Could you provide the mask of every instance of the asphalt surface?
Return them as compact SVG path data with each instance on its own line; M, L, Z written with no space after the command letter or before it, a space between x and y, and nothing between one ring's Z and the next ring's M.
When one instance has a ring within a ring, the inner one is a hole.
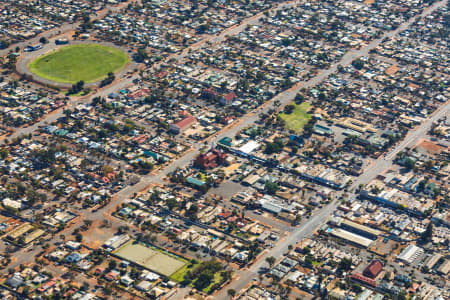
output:
M262 267L267 266L264 258L272 256L278 259L288 250L289 245L294 245L303 239L311 235L320 225L325 223L338 205L337 202L333 202L321 210L308 220L300 225L286 238L278 242L275 247L265 252L249 269L238 271L238 278L218 293L214 295L214 299L223 300L228 299L227 289L235 289L238 293L250 284L253 279L257 277L258 272ZM449 115L450 101L442 106L429 118L408 134L406 138L390 151L386 157L379 158L360 175L351 185L350 191L359 185L367 183L392 165L396 153L403 151L406 147L410 146L421 138L425 137L433 122L446 115ZM367 55L370 50L378 46L385 37L392 37L409 27L415 18L412 18L404 23L395 30L384 34L382 38L373 41L361 49L356 51L351 51L345 55L340 62L335 64L328 69L320 73L315 77L305 83L300 83L293 88L278 95L271 101L279 100L281 104L278 109L291 102L301 88L310 87L319 83L336 71L338 65L347 66L354 60L359 57ZM242 128L259 118L255 115L246 117L243 122L233 130L235 135ZM422 16L428 15L447 2L441 1L424 10ZM229 132L224 132L219 138L231 133ZM270 108L266 107L263 111L266 111Z
M257 275L260 268L266 265L265 258L269 256L280 258L288 249L288 245L293 245L302 239L312 234L333 212L337 206L337 202L333 202L325 207L299 226L289 235L281 240L272 248L264 251L260 258L249 268L237 272L238 277L225 289L214 295L214 299L228 299L226 289L232 288L239 292L249 284ZM336 71L339 64L343 66L349 65L356 58L367 55L370 50L378 46L385 37L391 37L408 27L414 20L409 20L400 26L397 30L387 33L381 38L373 41L361 49L347 53L340 62L333 65L328 69L323 71L309 81L300 83L288 90L277 95L256 113L251 113L241 118L238 125L223 130L209 142L215 142L225 136L233 137L243 128L253 123L259 119L259 113L267 112L276 100L281 102L280 109L285 105L291 102L301 88L310 87L319 83ZM188 165L199 152L200 145L195 145L194 149L170 164L155 175L142 176L140 182L133 186L129 186L118 192L110 203L99 211L86 211L81 213L83 219L96 220L103 220L108 213L123 201L153 183L160 183L165 176L176 169ZM449 103L446 103L436 111L433 115L414 130L385 157L377 160L352 184L352 188L357 186L361 183L366 183L392 165L392 159L395 158L395 154L401 151L419 139L424 137L433 122L443 116L449 114ZM260 15L248 19L238 26L226 30L217 37L210 37L199 44L188 48L180 54L172 57L179 58L187 55L188 49L196 50L208 41L216 43L221 41L228 35L232 35L244 30L248 24L256 24ZM74 101L71 106L81 103L87 103L95 96L106 96L111 93L131 85L136 76L124 79L88 97ZM62 109L52 114L48 115L41 121L31 126L17 130L11 137L34 132L40 126L57 120L62 114ZM18 259L8 267L15 267L29 260L41 251L42 247L33 247L31 251L21 250L13 255ZM442 1L425 10L423 15L427 15L446 2ZM81 221L65 231L66 236L82 225ZM59 241L59 236L48 241L52 243ZM176 296L170 299L178 299ZM291 3L285 5L295 5Z
M44 37L48 39L58 36L63 35L63 34L77 29L81 22L75 22L73 23L65 23L60 26L47 31L43 32L32 38L27 40L12 44L8 48L0 50L0 56L4 56L11 52L14 52L17 47L22 49L29 45L33 45L39 43L40 38ZM97 12L97 15L91 18L91 21L102 18L110 12L117 12L133 0L129 0L119 4L115 6L111 6L101 11Z

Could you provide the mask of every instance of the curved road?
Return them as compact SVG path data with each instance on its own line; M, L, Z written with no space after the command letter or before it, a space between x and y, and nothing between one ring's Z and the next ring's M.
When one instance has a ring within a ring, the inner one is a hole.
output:
M72 31L77 29L81 22L76 22L72 23L64 23L60 26L52 29L48 31L43 32L32 38L27 40L12 44L8 48L0 50L0 56L4 56L11 52L14 52L17 47L21 49L25 48L26 46L35 44L39 43L40 38L44 37L48 39L58 36L60 36L67 32ZM98 12L96 16L95 16L90 20L95 20L103 18L109 11L114 12L118 11L133 1L129 0L127 2L121 3L117 5L108 7Z

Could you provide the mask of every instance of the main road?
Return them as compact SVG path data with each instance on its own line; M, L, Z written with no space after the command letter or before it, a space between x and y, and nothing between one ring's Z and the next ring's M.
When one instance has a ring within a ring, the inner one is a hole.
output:
M267 112L272 104L277 100L281 102L280 109L285 105L291 102L300 89L313 86L319 83L336 71L338 65L347 66L355 59L368 54L370 50L378 46L384 38L393 36L408 27L414 20L409 20L393 31L385 33L382 38L373 41L361 49L348 52L339 63L334 64L328 69L321 72L309 81L300 83L288 90L279 94L268 102L258 113L251 113L242 117L237 125L223 129L216 137L210 140L210 144L225 136L233 137L243 128L257 121L262 113ZM232 288L239 291L248 285L256 276L260 268L265 265L265 257L272 256L278 258L287 251L289 246L310 235L329 217L339 204L335 200L295 229L292 233L278 242L275 247L265 251L259 259L249 268L237 272L238 278L232 282L227 288ZM139 183L125 188L116 194L111 202L102 209L95 211L88 211L81 214L84 219L95 220L103 219L107 213L123 201L153 183L159 183L168 174L178 168L187 166L200 151L198 144L190 151L154 175L143 176ZM424 136L431 126L432 122L449 113L449 102L438 108L433 115L414 130L384 158L377 159L371 168L367 170L352 184L351 189L362 183L366 183L386 169L392 164L392 158L398 153L418 139ZM174 55L173 58L179 59L187 55L189 49L195 50L202 46L208 41L216 43L224 40L227 35L235 34L245 29L248 24L256 24L261 14L248 19L237 26L224 31L218 36L208 37L199 44L189 47L180 54ZM53 114L48 115L41 121L31 126L17 130L12 137L33 132L40 126L57 120L63 113L59 111ZM117 82L113 85L99 91L90 97L99 96L103 97L112 92L131 85L133 80L139 78L135 76ZM37 247L27 254L23 249L14 255L19 259L9 267L14 267L25 261L34 254L40 253L41 247ZM447 2L441 1L424 10L423 15L427 15ZM223 290L214 296L215 299L227 299L227 292ZM80 226L82 221L68 229L68 234ZM88 97L74 102L74 104L89 102ZM295 1L279 5L294 5ZM56 237L49 242L56 242L60 238Z
M153 70L173 59L180 60L188 56L190 52L200 49L209 43L217 44L223 41L229 36L235 35L245 30L248 25L252 25L259 24L259 18L265 16L262 12L243 20L240 24L227 28L217 35L208 35L200 41L187 47L179 53L168 55L163 62L157 64L152 67ZM134 80L138 80L139 76L136 74L130 77L122 78L116 81L111 85L101 89L91 95L72 100L66 108L74 107L79 104L88 103L95 97L105 97L112 92L131 86ZM13 134L9 136L9 139L23 135L29 134L35 131L40 127L53 122L63 116L63 109L58 110L46 115L40 120L32 125L15 129ZM38 41L40 37L45 36L49 38L61 35L56 29L54 29L30 40L21 43L15 44L6 49L0 51L0 56L5 55L16 47L23 47ZM290 1L281 3L271 9L271 11L292 6L298 1ZM80 23L64 24L59 31L64 32L72 30L78 27ZM117 7L111 7L110 10L117 11L130 1L124 3ZM97 19L104 15L104 12L95 18ZM0 140L0 145L4 142Z
M265 258L272 256L278 259L287 251L290 245L294 245L301 240L309 236L322 224L329 218L338 205L338 200L335 200L321 210L307 221L299 226L287 237L279 241L274 248L265 251L251 267L247 269L237 271L237 279L233 280L227 287L227 289L234 289L239 293L255 279L261 268L266 265ZM356 179L348 189L352 190L360 184L365 184L369 182L392 165L395 154L400 152L411 145L419 139L425 137L433 122L445 116L449 116L450 101L437 109L432 116L427 119L415 129L410 131L404 140L396 146L384 157L379 158ZM277 100L281 102L279 109L291 102L300 89L316 85L325 79L331 74L337 71L337 65L345 66L349 65L355 59L362 56L368 55L370 50L375 48L382 43L385 38L389 38L408 28L413 22L415 18L411 18L399 26L396 30L385 33L382 37L371 42L367 45L359 50L351 51L344 55L340 62L333 65L328 69L321 72L318 75L306 82L300 83L288 90L277 95L271 102ZM219 138L228 135L234 135L242 128L257 120L258 115L248 115L243 118L243 122L232 130L222 133ZM440 1L429 7L424 10L421 15L423 17L431 13L446 3L448 1ZM223 300L228 299L227 291L224 288L214 295L214 299ZM267 105L263 110L263 112L269 111Z

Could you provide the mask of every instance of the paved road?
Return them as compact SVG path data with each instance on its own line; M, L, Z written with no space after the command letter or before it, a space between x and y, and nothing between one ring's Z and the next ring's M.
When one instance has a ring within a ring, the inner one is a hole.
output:
M282 239L276 244L274 248L264 250L263 254L259 257L257 262L256 262L246 270L241 270L237 271L237 279L227 286L227 288L214 295L214 299L228 299L227 290L232 289L236 290L238 293L249 285L254 279L258 277L258 271L267 266L265 259L270 256L275 257L278 261L288 250L289 245L293 245L293 246L316 230L332 213L338 206L337 201L335 201L326 206L307 221L302 224L290 235Z
M39 43L40 38L44 37L48 39L53 37L62 35L63 34L77 29L81 22L75 22L73 23L65 23L60 26L44 32L38 35L33 38L10 45L8 48L0 50L0 56L4 56L11 52L14 52L17 47L21 49L25 48L26 46L35 44ZM91 20L95 20L103 18L107 14L111 11L112 12L116 12L118 11L133 1L129 0L114 6L109 6L101 11L97 12L97 16L91 16Z
M248 25L257 24L260 17L263 16L263 12L242 21L241 24L226 29L218 35L211 35L207 36L199 42L188 47L178 54L174 54L167 56L165 60L162 62L153 66L152 68L156 69L164 63L172 59L180 60L189 55L190 51L198 50L208 44L208 42L217 43L224 41L229 36L235 35L244 30ZM105 97L112 92L116 92L131 85L135 79L139 79L139 75L135 75L130 78L123 78L109 86L97 92L86 97L71 101L67 108L74 107L79 104L86 103L90 103L92 98L99 96L101 97ZM38 129L38 127L54 122L59 118L63 116L63 109L59 110L47 115L40 121L32 125L21 128L16 128L14 133L8 138L10 139L25 134L29 134ZM38 42L41 36L35 38L27 41L22 44L17 44L7 49L0 51L0 56L3 52L5 54L19 45L21 47ZM78 26L78 23L63 25L61 32L69 31ZM271 10L275 10L279 7L285 7L294 5L295 2L285 2L287 3L282 3ZM56 36L55 31L42 34L47 37ZM120 8L117 7L112 10L116 11ZM123 7L127 2L119 7ZM0 140L0 144L4 143ZM95 18L101 18L99 16Z
M319 211L312 217L294 230L291 234L280 241L275 247L264 253L260 259L247 270L238 271L239 278L231 283L228 288L233 288L239 291L252 281L261 267L265 265L265 257L272 256L278 258L287 251L289 245L294 244L313 233L332 213L337 208L337 202L333 202ZM129 186L117 193L114 199L104 208L95 212L86 212L82 214L84 219L95 220L104 219L105 214L123 201L152 183L158 183L169 173L180 167L187 166L199 152L200 145L197 145L193 150L170 164L156 175L143 176L140 182L133 186ZM383 38L392 36L408 27L413 20L407 22L394 31L387 33L382 38L372 42L360 50L347 53L339 63L333 65L328 69L320 73L309 81L300 83L289 90L279 94L268 103L273 103L278 99L281 103L281 107L291 102L301 88L315 86L337 70L338 64L345 66L350 64L354 59L368 54L370 50L379 45ZM437 119L444 115L448 115L449 105L448 103L439 109L430 119L421 125L406 138L404 142L399 144L386 159L378 159L370 169L359 177L351 187L356 187L360 183L366 183L372 178L383 171L392 164L391 160L394 154L399 152L426 133L432 121ZM249 114L240 119L240 124L222 131L211 142L226 136L233 136L244 127L253 123L259 119L259 114ZM88 98L77 100L73 104L88 102L95 96L105 96L112 92L130 85L135 77L125 79L112 86L106 88ZM49 115L42 121L32 126L20 129L12 136L16 136L26 133L32 133L40 125L52 122L62 115L62 111ZM14 267L25 262L41 251L41 247L35 247L31 252L27 253L23 250L16 253L17 261L10 266ZM252 22L256 22L257 18L252 17L246 22L221 34L215 42L229 34L234 34ZM446 1L442 1L425 10L424 14L430 13ZM225 290L215 295L214 299L224 299L228 297ZM66 236L82 225L81 221L66 231ZM271 107L267 105L259 112L267 112ZM56 242L60 238L56 237L49 242ZM186 55L186 50L180 55ZM210 40L204 40L203 44Z
M289 245L294 245L299 241L306 237L310 236L333 212L337 206L337 202L333 202L324 208L306 222L297 227L290 236L282 240L273 248L268 251L253 265L247 270L242 270L238 271L239 278L226 287L233 289L239 292L247 286L257 275L258 270L262 267L266 265L265 258L271 256L278 258L287 251ZM392 160L398 152L402 151L420 138L425 136L433 121L437 120L443 116L449 114L450 101L442 106L428 119L419 126L413 131L409 133L407 137L390 152L387 157L378 159L360 176L352 184L350 190L361 184L367 183L392 165ZM281 102L280 109L285 105L291 102L301 88L314 86L322 81L337 70L337 65L348 66L354 59L368 54L370 50L378 46L384 38L391 37L404 30L412 23L414 18L411 19L397 28L399 29L384 34L382 38L375 40L358 51L352 51L346 54L339 63L335 64L328 69L320 73L315 77L305 83L300 83L290 90L281 93L272 100L278 99ZM426 9L422 14L422 16L428 15L447 2L441 1ZM244 117L244 120L234 131L244 127L255 121L256 116L252 116ZM214 299L222 300L229 298L225 289L214 295ZM221 136L228 134L230 132L224 132ZM264 111L269 109L267 106Z

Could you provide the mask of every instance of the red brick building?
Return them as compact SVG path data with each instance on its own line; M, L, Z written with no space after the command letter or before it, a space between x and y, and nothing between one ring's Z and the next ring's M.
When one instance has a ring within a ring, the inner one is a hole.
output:
M382 271L383 267L382 263L378 260L374 260L364 269L363 274L365 276L372 279L376 278L381 271Z
M214 149L206 153L202 154L201 154L197 157L194 163L194 166L199 168L204 169L214 168L224 163L226 156L226 154L216 149Z

